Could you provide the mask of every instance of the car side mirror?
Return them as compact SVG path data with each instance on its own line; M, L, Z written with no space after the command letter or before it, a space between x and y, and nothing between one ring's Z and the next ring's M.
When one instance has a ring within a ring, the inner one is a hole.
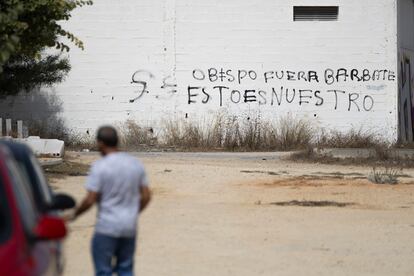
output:
M53 198L52 203L49 208L51 210L64 210L74 208L76 204L75 200L70 196L65 194L57 194L53 196Z
M58 240L62 239L66 236L67 230L63 219L55 217L49 216L44 216L40 218L40 219L34 230L34 235L37 241L38 240Z

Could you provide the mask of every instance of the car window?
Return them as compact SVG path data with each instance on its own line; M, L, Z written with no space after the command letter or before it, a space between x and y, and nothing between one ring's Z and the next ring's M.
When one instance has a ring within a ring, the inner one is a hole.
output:
M21 172L20 176L22 179L22 184L26 186L26 189L32 193L35 192L31 189L33 188L30 184L30 175L28 172L26 167L24 163L23 163L18 160L16 160L16 164L18 165L19 172Z
M35 203L39 212L45 212L52 203L52 195L45 178L42 170L35 157L31 156L26 156L29 157L25 160L17 159L16 161L19 168L23 173L22 177L28 181L23 181L27 188L32 192Z
M37 221L37 215L31 192L28 188L27 180L25 175L20 172L17 166L14 162L7 162L6 164L13 183L12 187L15 195L18 207L19 213L23 223L25 229L27 233L30 233L35 226Z
M11 217L10 213L9 204L6 196L5 189L2 177L0 177L0 244L1 244L5 242L10 238L12 230L11 223Z
M36 158L32 155L31 154L30 159L30 160L35 171L35 172L37 179L38 184L44 200L46 204L50 206L52 203L52 192L50 188L44 175L44 173L39 163Z

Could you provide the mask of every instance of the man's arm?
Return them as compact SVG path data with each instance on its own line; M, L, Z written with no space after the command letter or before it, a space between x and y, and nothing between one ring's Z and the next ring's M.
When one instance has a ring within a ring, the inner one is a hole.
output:
M140 212L142 212L148 205L151 200L151 192L148 186L140 186Z
M96 203L98 199L99 193L91 191L88 191L87 195L85 197L81 203L76 209L73 216L73 219L77 218L80 215L86 211Z

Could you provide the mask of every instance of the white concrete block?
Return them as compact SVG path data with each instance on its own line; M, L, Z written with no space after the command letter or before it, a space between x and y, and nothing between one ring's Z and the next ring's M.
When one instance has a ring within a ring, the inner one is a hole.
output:
M37 156L58 157L60 158L64 156L64 141L59 140L55 139L40 139L39 137L35 136L30 136L30 137L23 139L18 139L22 142L26 143L34 152Z

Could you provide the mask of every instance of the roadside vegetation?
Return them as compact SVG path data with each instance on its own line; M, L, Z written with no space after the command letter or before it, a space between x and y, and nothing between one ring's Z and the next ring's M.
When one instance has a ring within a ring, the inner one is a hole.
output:
M217 116L211 125L196 123L183 120L175 121L166 121L164 124L164 131L162 139L166 145L176 147L182 150L205 150L246 151L287 151L291 150L304 149L311 144L312 134L312 128L304 120L295 120L289 116L281 118L274 123L264 122L259 117L253 118L239 119L235 117Z
M305 156L315 149L332 148L367 148L372 149L384 159L390 158L390 150L396 146L380 140L379 135L373 132L353 129L345 133L337 131L327 132L322 131L305 120L289 115L281 117L271 122L264 120L259 116L253 117L238 117L219 114L211 120L205 121L196 121L185 119L171 119L162 121L157 130L149 126L141 125L137 121L131 120L116 124L120 134L121 143L125 149L136 150L142 148L154 148L187 151L302 151L301 155ZM75 133L62 126L53 127L56 131L52 132L42 128L40 124L35 124L34 133L43 133L54 138L63 139L69 146L90 148L94 141L94 133L87 132L83 134Z
M263 120L258 116L251 118L220 115L216 116L207 122L184 119L176 120L171 119L163 121L160 128L156 130L151 127L142 125L132 119L116 124L120 134L121 145L124 150L131 151L235 151L239 152L250 151L291 151L290 160L301 162L315 162L327 164L362 165L376 167L387 166L414 167L414 160L408 156L400 156L397 151L403 146L382 141L377 133L359 129L352 129L347 132L334 131L330 132L325 132L314 126L307 121L288 115L271 122ZM42 128L41 121L30 128L31 135L38 135L49 138L56 138L64 140L68 149L89 151L96 150L94 133L75 133L60 125L54 126L52 131ZM353 158L336 158L325 149L363 149L368 151L369 155Z

